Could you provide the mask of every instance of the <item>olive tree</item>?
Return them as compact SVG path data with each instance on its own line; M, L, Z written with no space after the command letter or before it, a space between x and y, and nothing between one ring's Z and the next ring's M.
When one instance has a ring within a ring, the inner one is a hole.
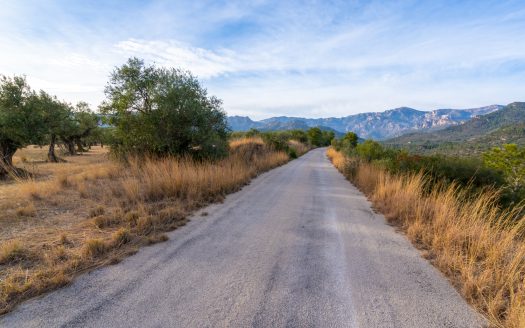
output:
M69 108L69 116L64 125L59 135L61 140L64 144L68 155L72 156L78 154L76 153L85 151L84 146L84 140L92 134L98 129L98 122L99 120L96 114L92 111L87 103L83 102L79 102L76 106Z
M59 136L65 132L71 123L71 107L68 103L61 102L55 97L52 96L41 90L38 97L38 101L42 109L43 121L47 141L49 144L47 157L49 162L57 162L61 161L56 154L55 149Z
M29 86L26 81L25 77L16 76L12 77L0 76L0 175L4 175L14 168L12 162L13 156L18 149L32 143L38 144L42 142L45 132L45 126L43 118L43 107L38 95Z
M225 113L220 100L212 96L208 96L207 92L190 72L177 69L148 66L141 59L131 58L126 63L113 71L105 90L106 98L101 107L102 112L109 115L111 124L115 126L113 151L120 155L132 154L141 156L148 155L162 156L169 155L189 154L197 158L211 158L226 155L228 132Z

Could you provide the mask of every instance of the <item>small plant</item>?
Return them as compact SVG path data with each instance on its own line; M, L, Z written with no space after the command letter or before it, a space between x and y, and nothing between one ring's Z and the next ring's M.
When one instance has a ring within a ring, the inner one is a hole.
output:
M89 217L93 218L94 217L103 215L105 213L105 209L104 206L100 205L98 205L98 206L94 208L89 211Z
M0 246L0 264L17 263L28 260L32 259L31 253L25 247L21 241L17 240L11 240L6 242Z
M83 254L85 257L91 258L95 258L99 257L107 252L108 248L108 247L104 241L100 239L89 239L91 240L87 240L86 244L84 245Z
M127 243L131 241L131 234L128 228L121 228L113 234L112 237L113 244L118 247Z
M16 211L17 216L22 217L34 217L36 214L36 209L33 203L29 203L28 205L18 208Z

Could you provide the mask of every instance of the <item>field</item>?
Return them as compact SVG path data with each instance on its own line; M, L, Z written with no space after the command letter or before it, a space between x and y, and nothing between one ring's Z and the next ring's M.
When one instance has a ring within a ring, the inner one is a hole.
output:
M378 165L347 157L330 147L328 154L335 166L361 190L367 195L374 205L389 221L402 229L415 246L421 249L425 257L429 260L447 276L465 298L490 320L495 327L525 327L525 321L525 219L518 213L523 213L521 207L503 211L497 204L498 193L488 190L473 195L454 184L433 185L430 191L428 177L417 173L393 174Z
M216 162L197 162L188 158L147 159L143 161L130 159L128 165L109 160L107 149L95 147L80 156L68 157L65 163L44 163L46 150L30 146L17 152L14 159L17 166L33 173L34 177L29 180L18 179L0 182L0 313L8 312L21 301L68 283L78 274L102 265L116 263L125 256L132 254L141 246L167 240L166 232L186 224L188 215L209 203L223 200L226 194L236 191L260 173L287 162L290 158L285 152L272 150L258 137L232 141L229 156ZM301 154L308 149L301 148L296 151Z

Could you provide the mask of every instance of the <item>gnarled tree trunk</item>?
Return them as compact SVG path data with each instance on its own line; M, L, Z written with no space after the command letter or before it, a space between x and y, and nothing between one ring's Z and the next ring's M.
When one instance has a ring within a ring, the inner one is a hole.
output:
M48 161L56 163L60 161L59 160L55 152L56 139L56 135L54 134L52 134L50 139L50 143L48 151Z
M1 140L0 143L0 177L5 175L14 169L12 161L13 156L18 148L15 143L10 140Z
M86 152L86 151L83 144L82 143L80 139L76 139L76 142L75 140L77 147L77 152Z

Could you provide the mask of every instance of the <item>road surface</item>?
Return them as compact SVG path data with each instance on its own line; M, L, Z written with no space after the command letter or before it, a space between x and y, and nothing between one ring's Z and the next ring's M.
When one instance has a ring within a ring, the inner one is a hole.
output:
M170 233L170 241L145 248L117 265L106 267L82 276L69 286L23 304L13 312L0 319L0 326L4 327L367 327L481 327L485 322L460 296L441 274L419 255L405 237L386 224L382 216L374 213L365 197L342 176L327 160L324 149L317 149L283 166L262 175L241 191L227 197L224 203L207 207L208 216L195 215L187 226Z

